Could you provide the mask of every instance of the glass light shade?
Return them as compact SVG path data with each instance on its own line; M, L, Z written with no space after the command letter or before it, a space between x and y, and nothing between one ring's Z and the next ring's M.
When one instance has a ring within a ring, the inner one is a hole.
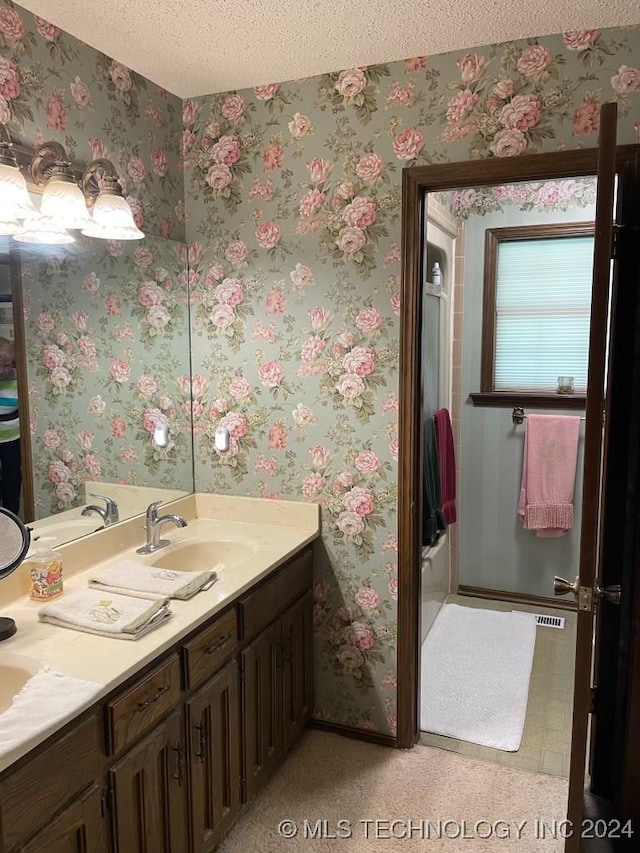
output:
M132 240L144 238L144 233L136 226L131 209L126 200L119 194L107 192L101 192L96 199L92 212L92 222L81 232L87 236L112 240Z
M0 219L4 222L5 220L20 219L24 218L34 211L34 206L30 199L25 179L17 167L1 163L0 168Z
M64 227L58 221L51 218L40 215L36 215L28 219L24 223L23 230L19 233L14 235L14 239L20 242L33 244L54 245L60 245L74 243L74 237L66 231Z
M91 223L83 194L78 185L71 181L63 180L54 176L47 183L44 189L40 208L42 216L48 219L54 219L63 228L82 229Z

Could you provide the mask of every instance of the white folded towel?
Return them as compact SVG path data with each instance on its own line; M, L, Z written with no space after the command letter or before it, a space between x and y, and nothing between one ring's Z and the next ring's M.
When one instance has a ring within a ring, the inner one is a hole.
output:
M160 599L152 602L135 597L123 595L91 589L75 591L64 595L60 598L47 604L38 611L39 619L59 626L110 637L133 640L149 632L171 616L168 599Z
M89 587L144 598L170 598L186 600L203 590L208 589L217 579L217 571L191 572L175 571L148 565L132 560L123 560L111 566L94 572L89 581Z
M94 699L104 687L100 684L81 680L61 673L49 671L45 669L30 678L19 693L14 698L11 707L0 715L0 755L3 755L50 727L52 723L61 721L80 710Z

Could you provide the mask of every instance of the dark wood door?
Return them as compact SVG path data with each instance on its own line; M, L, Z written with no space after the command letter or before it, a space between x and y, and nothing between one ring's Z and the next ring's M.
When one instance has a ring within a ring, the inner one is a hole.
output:
M186 716L189 759L189 772L191 847L193 853L204 853L211 850L231 826L240 810L240 730L238 672L234 659L204 685L186 704Z
M282 653L280 620L276 620L253 640L241 653L241 667L243 683L242 723L243 729L243 800L248 801L261 788L278 762L282 753Z
M114 845L117 853L187 853L186 784L184 765L184 744L181 711L175 711L151 733L121 759L109 772L109 783L112 796Z
M313 597L311 591L301 598L281 616L282 627L283 659L282 679L283 683L283 743L285 752L289 750L310 717L313 703L313 630L312 626L313 610Z
M70 805L29 843L21 848L22 853L92 853L108 853L108 829L103 812L102 794L98 786L94 786Z

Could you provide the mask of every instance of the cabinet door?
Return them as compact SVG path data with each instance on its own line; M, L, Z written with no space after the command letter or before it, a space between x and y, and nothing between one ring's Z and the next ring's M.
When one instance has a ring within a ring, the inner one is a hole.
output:
M181 712L175 711L149 735L121 759L109 772L113 809L114 850L123 853L187 853L187 840L184 767L184 748Z
M282 653L280 620L275 621L241 652L241 662L243 681L243 699L242 704L244 800L248 802L266 781L282 755L282 686L281 673Z
M311 715L313 702L313 629L312 625L313 611L313 593L309 592L301 598L281 616L283 651L283 734L284 750L288 751L295 741Z
M187 733L189 756L190 806L192 853L210 851L231 826L240 810L240 730L238 676L237 665L234 659L204 685L186 704Z
M94 785L90 790L70 805L29 843L21 848L22 853L92 853L108 853L108 833L105 819L103 815L101 791Z

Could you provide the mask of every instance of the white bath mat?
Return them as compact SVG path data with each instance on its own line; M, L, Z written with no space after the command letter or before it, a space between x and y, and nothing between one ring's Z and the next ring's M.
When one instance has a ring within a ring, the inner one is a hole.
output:
M536 617L529 613L496 611L445 604L441 609L422 647L421 678L421 730L507 751L517 751L520 745L525 721L536 634Z

